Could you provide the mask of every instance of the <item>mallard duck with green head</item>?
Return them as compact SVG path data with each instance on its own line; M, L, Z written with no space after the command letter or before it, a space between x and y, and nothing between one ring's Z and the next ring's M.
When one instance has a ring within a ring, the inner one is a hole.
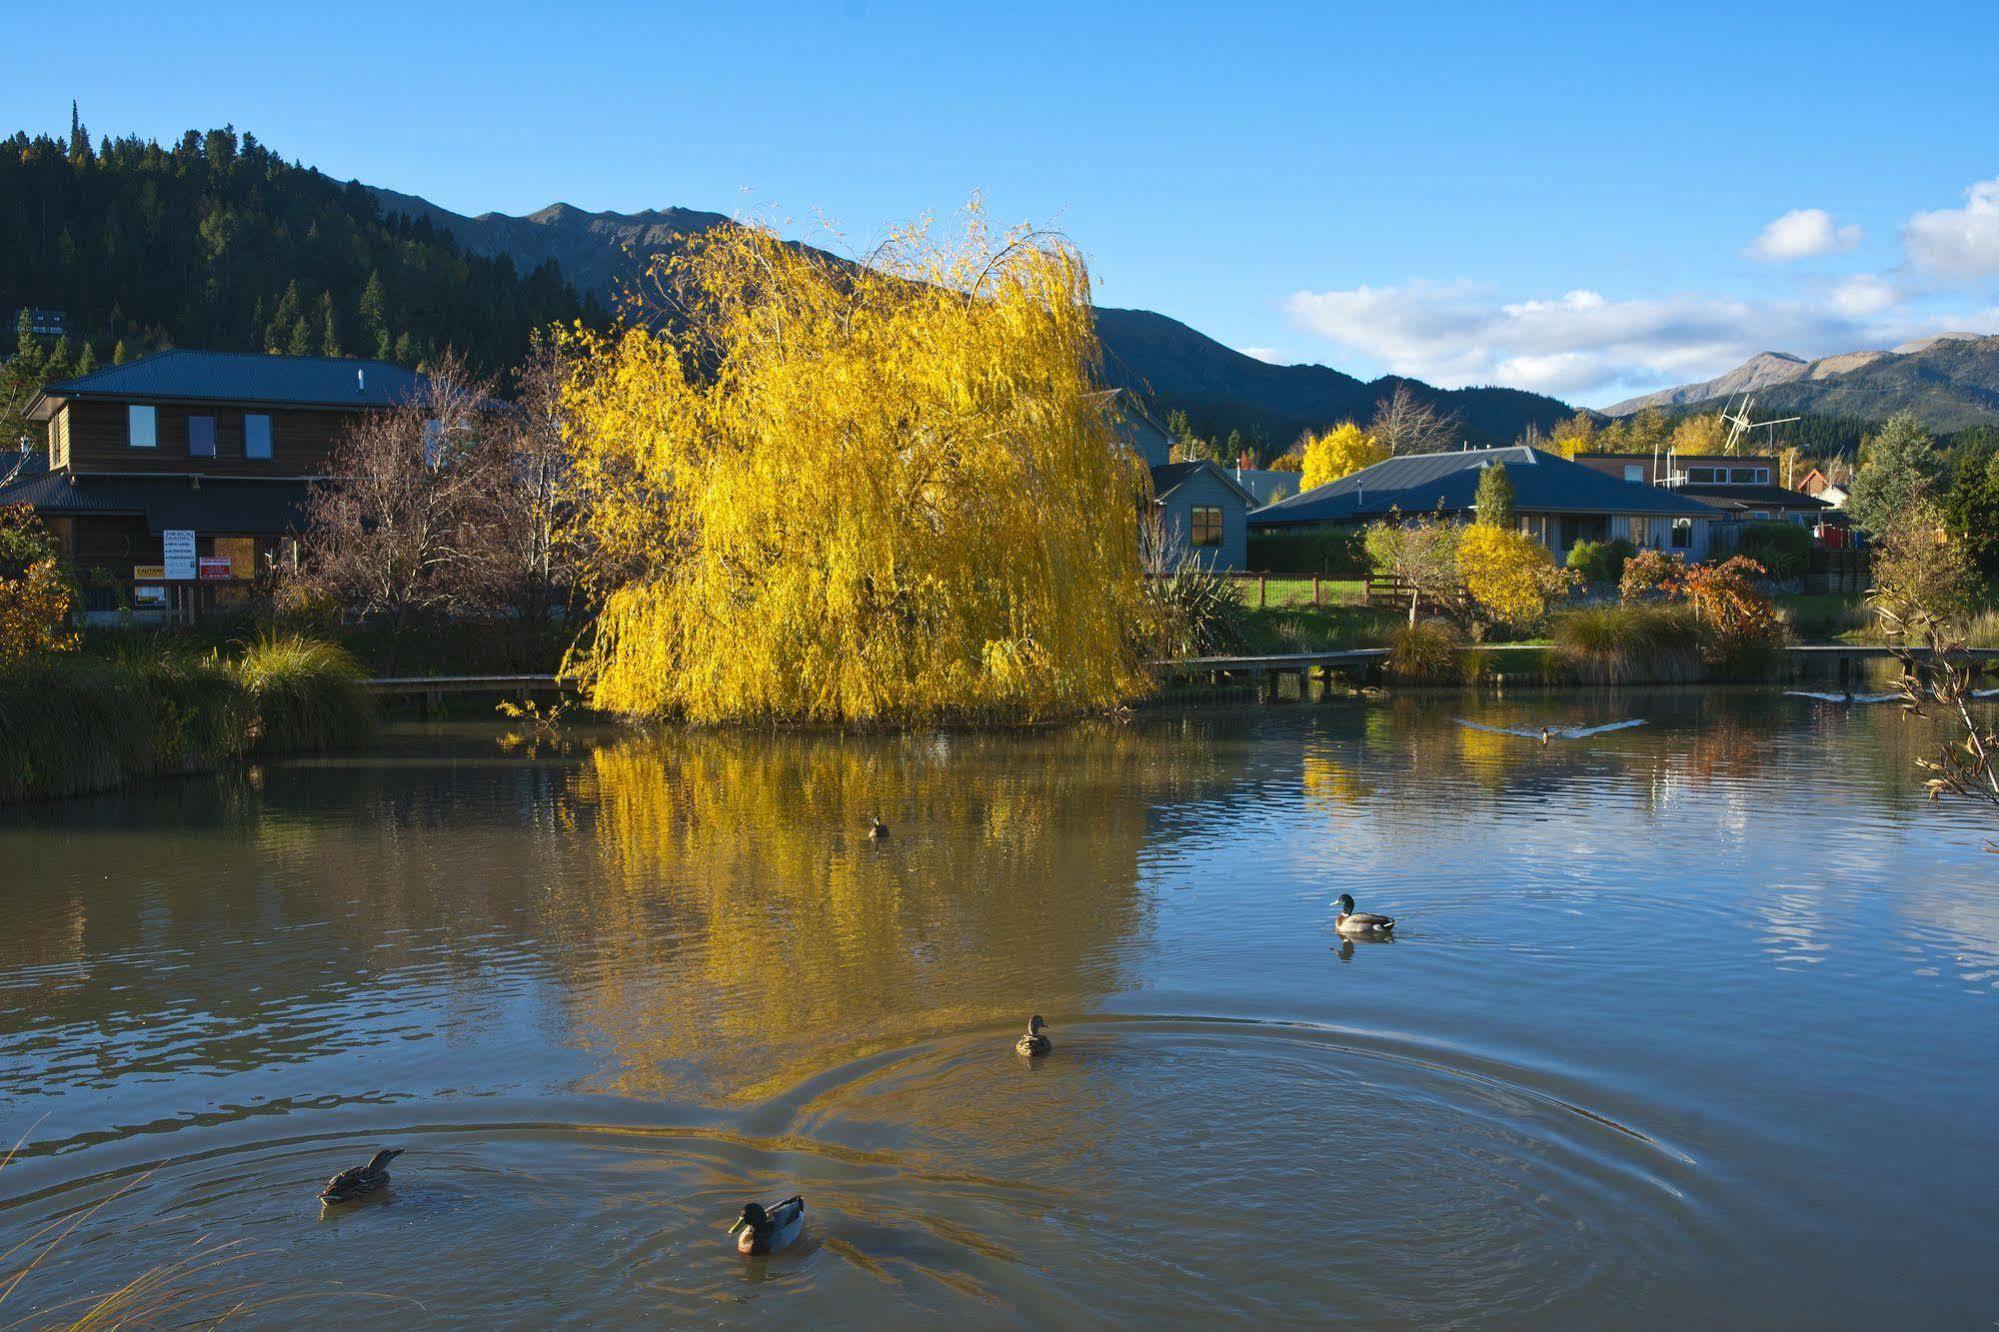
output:
M870 816L870 824L867 835L870 840L886 840L890 834L889 827L877 816Z
M1358 913L1354 910L1355 902L1350 894L1342 893L1338 898L1339 913L1335 922L1335 928L1342 935L1357 937L1380 937L1388 935L1394 930L1396 922L1393 917L1368 913Z
M795 1242L801 1233L805 1206L802 1196L795 1195L768 1207L754 1202L744 1206L738 1218L728 1229L735 1238L735 1247L742 1255L763 1256L777 1252Z

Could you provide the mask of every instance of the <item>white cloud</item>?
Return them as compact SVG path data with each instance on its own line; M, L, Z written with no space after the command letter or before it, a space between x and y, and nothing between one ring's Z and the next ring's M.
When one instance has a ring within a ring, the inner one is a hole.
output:
M1991 308L1987 279L1999 274L1999 177L1970 186L1963 208L1915 213L1900 232L1907 261L1889 270L1840 277L1800 273L1773 299L1696 292L1624 300L1590 288L1510 300L1480 282L1417 279L1398 284L1296 292L1285 302L1290 321L1392 371L1448 387L1499 383L1595 404L1716 375L1765 350L1811 357L1894 345L1946 330L1999 331L1999 308ZM1862 239L1858 226L1838 226L1823 209L1788 212L1765 228L1749 252L1773 261L1850 250Z
M1281 355L1275 348L1261 347L1244 347L1236 349L1243 354L1272 365L1283 364Z
M1892 308L1902 299L1902 295L1895 285L1880 276L1869 274L1858 274L1842 280L1831 289L1829 300L1833 309L1840 314L1854 318L1863 318L1881 313Z
M1999 272L1999 178L1973 184L1965 190L1966 203L1963 208L1915 213L1902 230L1903 245L1913 265L1933 275L1948 279L1975 279Z
M1821 209L1797 209L1788 212L1768 223L1751 243L1746 252L1753 257L1772 262L1787 262L1802 258L1848 252L1856 248L1863 238L1862 228L1854 224L1836 226L1830 214Z

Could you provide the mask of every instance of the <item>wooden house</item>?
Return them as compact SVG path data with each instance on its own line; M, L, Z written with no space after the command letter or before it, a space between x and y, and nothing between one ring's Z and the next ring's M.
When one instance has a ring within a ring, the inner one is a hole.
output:
M32 402L27 415L47 425L46 460L29 460L0 486L0 504L29 503L51 528L85 588L89 612L111 611L122 597L134 607L188 616L244 597L252 579L295 554L309 484L327 473L329 455L346 425L367 414L383 411L421 391L421 376L381 361L171 350L47 386Z

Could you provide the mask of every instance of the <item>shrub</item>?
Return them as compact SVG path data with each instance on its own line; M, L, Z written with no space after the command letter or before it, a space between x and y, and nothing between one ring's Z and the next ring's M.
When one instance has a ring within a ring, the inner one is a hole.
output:
M1626 562L1619 580L1620 596L1626 603L1667 600L1677 595L1686 572L1686 564L1682 557L1662 551L1648 549L1635 552Z
M1252 528L1248 538L1247 555L1250 567L1266 572L1356 578L1363 576L1370 566L1364 547L1362 529L1351 526L1282 531Z
M1796 524L1781 522L1753 522L1743 527L1738 546L1738 554L1758 562L1772 578L1789 579L1803 577L1809 570L1813 540L1809 529Z
M1590 585L1605 586L1619 583L1629 560L1637 552L1632 543L1622 537L1606 542L1582 540L1571 546L1565 565Z
M1703 673L1702 631L1698 618L1687 605L1636 604L1580 608L1559 614L1553 621L1554 657L1558 665L1584 684L1682 683L1700 679Z
M1545 614L1551 601L1569 592L1574 576L1556 567L1545 547L1520 532L1479 522L1464 530L1458 546L1457 563L1467 594L1480 616L1494 622L1523 626L1538 622Z
M254 720L250 742L257 751L272 754L308 752L349 746L373 733L377 711L358 660L340 646L295 635L264 637L249 647L234 670L251 706Z
M1719 563L1690 566L1683 575L1681 586L1685 598L1702 625L1704 656L1711 673L1731 678L1757 678L1775 673L1780 664L1786 629L1771 600L1756 587L1755 581L1765 572L1759 563L1736 555Z
M1459 650L1466 645L1462 629L1449 620L1430 619L1411 624L1399 624L1387 635L1389 672L1398 680L1416 683L1446 683L1464 679Z

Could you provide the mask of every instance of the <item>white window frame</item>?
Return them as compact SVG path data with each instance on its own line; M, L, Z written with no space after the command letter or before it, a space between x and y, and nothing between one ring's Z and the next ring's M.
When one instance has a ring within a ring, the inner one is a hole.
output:
M128 447L156 449L158 443L157 420L157 408L149 405L130 404L128 408Z
M244 453L245 460L270 460L274 454L273 424L271 416L266 413L245 413L243 419ZM262 452L257 451L255 440L258 432L252 426L252 422L262 422Z

